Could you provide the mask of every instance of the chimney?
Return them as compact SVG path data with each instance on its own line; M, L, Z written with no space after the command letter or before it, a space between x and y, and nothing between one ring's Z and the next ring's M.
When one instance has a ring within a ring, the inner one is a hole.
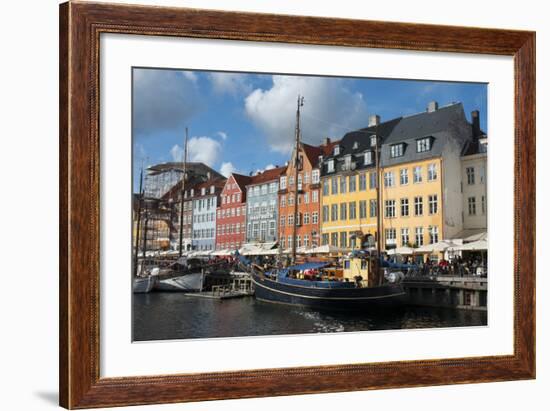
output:
M473 139L476 140L478 139L481 133L479 115L479 110L475 110L471 112L472 126L472 131Z
M380 123L380 116L378 115L370 115L368 119L368 125L369 127L379 125Z
M438 110L438 102L436 101L431 101L430 103L429 101L427 108L427 112L434 112Z
M330 137L325 137L323 140L323 144L321 145L328 146L331 142L331 141Z

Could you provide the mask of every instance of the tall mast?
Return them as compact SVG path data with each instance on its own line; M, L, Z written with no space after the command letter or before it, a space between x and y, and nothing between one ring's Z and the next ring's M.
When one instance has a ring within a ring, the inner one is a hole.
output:
M376 274L377 282L380 282L381 279L379 269L380 264L381 246L382 237L381 226L382 203L381 194L381 182L382 178L380 174L380 161L379 144L378 127L378 123L375 126L375 136L376 140L375 151L376 173L376 185L377 207L377 237L376 241L377 255L377 262L376 266L377 272Z
M137 275L138 257L139 247L140 233L141 217L143 196L143 160L140 172L140 179L138 197L138 204L136 228L135 241L135 247L134 262L133 273L135 277Z
M295 138L294 174L294 219L292 239L292 263L295 264L296 260L296 236L297 232L298 212L298 177L300 162L299 156L300 138L301 131L300 130L300 108L304 103L304 97L299 95L298 94L297 103L296 119Z
M183 242L184 210L184 200L185 186L187 163L187 156L188 134L188 129L186 126L185 131L184 149L183 158L183 174L181 187L180 200L180 211L179 244L179 257L181 257L183 252Z

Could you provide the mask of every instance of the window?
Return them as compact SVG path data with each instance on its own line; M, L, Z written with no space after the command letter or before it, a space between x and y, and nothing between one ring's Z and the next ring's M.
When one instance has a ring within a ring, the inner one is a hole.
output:
M329 173L334 172L334 160L332 159L327 161L327 172Z
M324 222L328 222L329 220L329 209L328 205L324 205L322 208L322 221Z
M318 203L319 199L319 195L317 190L313 190L312 193L312 202L314 203Z
M400 172L400 185L407 185L409 181L408 173L408 169L401 169Z
M328 179L325 179L323 182L323 196L328 196L329 194L329 186Z
M328 233L323 233L322 236L322 245L328 245Z
M416 227L415 230L415 240L416 246L421 246L424 244L423 231L423 227Z
M421 216L423 213L423 197L419 196L414 198L415 216Z
M281 246L284 250L285 246L285 237L283 236L282 235L280 239L281 245Z
M404 217L408 217L409 215L409 199L407 198L403 198L400 200L401 206L401 216Z
M292 176L288 177L288 183L289 187L290 187L294 186L295 178L293 174Z
M468 211L469 215L476 215L476 198L474 197L469 197L468 200Z
M369 201L369 216L372 218L377 216L377 201L376 199L372 199L370 200Z
M347 218L347 203L341 203L340 206L340 220L346 220Z
M422 167L420 166L415 166L413 169L413 181L414 183L418 183L422 182Z
M303 218L303 223L305 224L309 224L310 222L310 214L308 213L304 213Z
M297 178L297 183L298 181L297 186L298 190L302 190L303 187L302 182L302 174L299 174Z
M368 151L364 153L364 165L371 165L373 162L373 153L372 151Z
M386 245L395 245L396 243L396 229L394 228L390 228L385 230L385 233Z
M305 192L303 196L304 202L305 204L309 204L310 200L309 202L309 192Z
M431 150L431 144L432 142L430 137L426 137L417 140L417 153L419 153L426 152Z
M485 215L486 211L485 196L481 196L481 211L483 215L484 213Z
M429 164L428 167L428 181L435 181L437 178L437 168L436 164Z
M384 186L387 187L393 187L395 183L394 178L394 173L391 171L384 173Z
M356 190L356 177L355 175L351 175L350 177L349 175L349 192L355 192Z
M436 226L430 226L429 229L430 244L433 244L438 242L438 227Z
M280 179L280 188L283 189L281 190L286 189L286 176L281 176Z
M310 174L309 172L305 172L304 175L304 184L309 184L310 182Z
M318 212L313 212L312 215L312 224L318 224Z
M362 219L366 218L367 214L367 204L366 200L361 200L359 203L359 218Z
M304 235L303 240L303 245L304 247L308 247L309 245L309 235Z
M401 245L404 247L408 245L410 241L409 234L409 229L407 228L401 228Z
M369 188L372 189L376 189L377 185L377 173L375 172L371 172L369 175Z
M336 156L340 154L340 147L339 145L335 145L333 150L333 154Z
M280 226L283 227L285 226L285 221L286 217L283 215L281 215L280 218Z
M294 214L289 214L288 217L288 225L291 226L294 224Z
M485 168L483 165L480 169L480 184L484 184L485 182Z
M398 143L400 144L394 144L390 146L390 157L393 158L400 157L404 155L404 144L402 143Z
M331 245L336 246L338 246L338 233L334 232L335 233L331 233Z
M370 139L370 143L371 147L375 147L377 144L377 137L376 135L372 135Z
M337 221L338 217L338 205L336 204L332 204L331 209L331 221Z
M288 198L288 206L290 206L294 205L294 197L293 195L289 195Z
M466 168L467 178L467 184L470 185L474 185L475 183L475 172L474 167L468 167Z
M346 247L347 243L347 232L340 232L340 243L341 247Z
M351 219L355 219L357 218L356 209L356 202L350 202L349 205L349 218Z
M338 184L337 177L332 177L331 180L331 194L333 195L338 194Z
M385 200L385 217L388 218L394 218L395 216L395 200Z
M340 179L340 193L343 194L347 192L347 183L346 178L345 176L341 176Z
M312 173L312 184L319 184L320 180L320 171L318 170L313 170Z
M438 210L438 196L436 195L430 195L428 196L429 204L429 214L437 214Z
M366 189L366 174L362 173L359 176L359 190L361 191L365 191Z

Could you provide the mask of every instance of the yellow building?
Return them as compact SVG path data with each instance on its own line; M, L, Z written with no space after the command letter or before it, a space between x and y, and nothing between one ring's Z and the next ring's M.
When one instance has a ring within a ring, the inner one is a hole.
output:
M382 249L410 246L416 247L440 241L443 230L443 211L441 205L443 194L441 166L443 158L437 157L426 160L417 161L381 168L381 190L382 217L381 228L383 235Z
M380 185L379 198L381 239L380 244L382 250L405 246L417 247L456 237L466 228L464 213L463 173L466 154L470 159L480 148L479 112L472 112L472 124L467 120L461 103L456 103L440 108L436 102L430 102L425 112L380 123L379 116L370 116L368 127L348 133L335 145L332 155L323 158L321 177L323 187L321 201L321 225L322 243L347 248L373 246L377 236L377 195L376 184ZM480 215L475 226L486 226L486 215ZM375 171L377 157L380 165L378 176ZM480 203L484 209L486 198L480 196ZM361 239L361 243L352 241L355 236Z

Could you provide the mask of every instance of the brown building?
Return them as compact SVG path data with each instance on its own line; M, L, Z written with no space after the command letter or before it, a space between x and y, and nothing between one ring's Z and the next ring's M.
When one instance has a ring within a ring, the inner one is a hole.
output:
M319 163L322 156L328 154L335 143L327 139L319 148L301 142L298 152L298 170L295 169L295 163L296 149L292 154L290 161L285 173L280 177L279 192L279 240L282 248L292 248L293 228L296 218L296 247L310 247L320 246L320 203L321 199L320 184L320 174ZM295 198L297 198L297 214L295 217Z

